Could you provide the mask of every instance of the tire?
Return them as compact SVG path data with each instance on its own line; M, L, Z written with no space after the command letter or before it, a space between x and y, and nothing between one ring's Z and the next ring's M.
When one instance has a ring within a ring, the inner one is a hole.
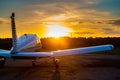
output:
M5 60L0 60L0 68L3 68L5 64Z
M32 61L32 66L35 67L36 65L35 61Z

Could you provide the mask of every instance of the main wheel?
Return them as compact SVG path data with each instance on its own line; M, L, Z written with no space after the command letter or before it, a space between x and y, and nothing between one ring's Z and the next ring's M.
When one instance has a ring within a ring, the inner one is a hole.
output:
M55 59L55 57L53 57L53 60L55 67L59 67L59 61L60 63L59 59Z
M0 68L3 68L5 64L5 58L0 58Z
M33 59L32 64L33 67L36 66L36 60L35 62Z

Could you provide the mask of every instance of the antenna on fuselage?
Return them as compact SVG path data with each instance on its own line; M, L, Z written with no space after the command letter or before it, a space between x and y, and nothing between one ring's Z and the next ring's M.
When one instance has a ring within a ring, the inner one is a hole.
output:
M16 32L15 19L15 13L13 12L10 18L11 18L11 22L12 34L12 52L10 53L14 52L14 51L17 47L17 37Z

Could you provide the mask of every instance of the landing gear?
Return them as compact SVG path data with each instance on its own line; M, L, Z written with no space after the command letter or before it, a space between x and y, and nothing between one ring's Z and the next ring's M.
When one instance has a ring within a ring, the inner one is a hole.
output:
M0 58L0 68L3 68L5 64L5 58Z
M35 67L36 65L36 60L32 60L32 66Z
M53 62L55 66L55 67L59 67L59 59L56 59L54 56L53 58Z

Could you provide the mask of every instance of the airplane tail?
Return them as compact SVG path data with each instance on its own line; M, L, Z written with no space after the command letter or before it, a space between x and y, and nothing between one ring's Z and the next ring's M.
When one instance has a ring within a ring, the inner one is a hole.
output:
M14 52L17 47L17 36L16 32L15 19L15 13L12 13L11 17L9 18L11 18L11 22L12 34L12 46L11 53L15 53Z

